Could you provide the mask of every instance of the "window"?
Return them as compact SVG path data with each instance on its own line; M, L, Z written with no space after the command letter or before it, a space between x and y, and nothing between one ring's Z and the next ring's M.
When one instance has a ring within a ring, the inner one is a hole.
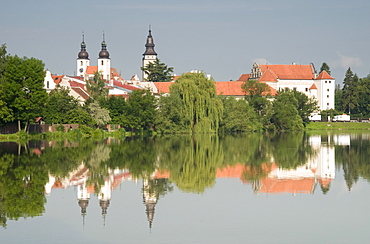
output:
M327 103L327 106L329 106L329 103Z
M287 87L285 87L285 91L289 91L289 88Z
M295 87L293 87L293 91L297 91L297 88Z
M329 95L327 95L327 98L329 98Z
M49 81L47 81L47 88L49 88Z
M101 64L102 65L104 65L104 61L102 59Z
M327 83L327 81L324 82Z
M83 65L83 61L81 61L80 63L81 67Z
M308 92L308 88L305 88L305 91Z
M327 92L329 92L329 89L327 89Z
M331 81L328 82L331 83Z

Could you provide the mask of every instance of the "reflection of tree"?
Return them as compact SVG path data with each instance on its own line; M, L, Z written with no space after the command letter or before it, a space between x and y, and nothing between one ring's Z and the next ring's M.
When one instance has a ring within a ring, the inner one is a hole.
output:
M223 163L223 151L220 145L218 137L210 135L203 135L196 135L185 137L180 137L182 140L175 140L173 145L167 146L164 149L161 159L161 163L167 166L170 172L170 178L177 186L181 190L188 192L200 193L204 192L207 187L211 187L215 182L217 168Z
M277 134L273 137L270 138L272 153L276 163L281 167L287 169L294 169L301 165L305 164L308 160L314 153L314 151L307 141L308 139L303 132L294 132L290 133L281 133Z
M361 177L369 181L370 181L370 166L369 162L370 152L370 142L368 138L366 138L366 133L364 136L358 135L356 139L350 141L350 146L337 146L335 152L336 162L338 166L342 166L344 173L344 177L349 191L351 190L354 184L358 181L359 177Z
M87 185L93 185L98 189L100 189L103 184L104 186L104 182L105 178L109 175L108 169L104 164L110 157L110 155L111 149L107 146L105 142L99 142L96 146L91 153L91 154L86 160L86 165L89 169L90 174L87 183Z
M0 219L0 224L5 227L7 219L11 219L16 220L22 217L24 218L31 217L40 216L44 211L45 198L44 193L44 187L48 179L47 170L36 155L21 155L17 156L5 154L0 157L0 212L1 210Z
M106 166L110 168L118 168L122 169L125 168L129 170L133 177L140 178L147 178L154 172L156 168L157 156L155 150L155 141L152 139L127 139L120 144L115 144L111 146L111 151L109 160L106 161Z

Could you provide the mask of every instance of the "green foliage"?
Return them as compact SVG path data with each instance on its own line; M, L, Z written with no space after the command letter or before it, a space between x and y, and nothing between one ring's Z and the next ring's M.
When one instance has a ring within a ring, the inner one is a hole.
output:
M92 117L86 110L81 107L78 107L68 111L66 117L66 122L70 123L71 124L90 125L92 125L94 122Z
M179 102L180 106L178 104L180 120L188 132L198 133L217 132L219 124L222 118L223 107L220 99L216 95L216 91L215 86L212 80L206 78L204 73L186 73L179 77L177 81L172 85L170 87L170 97L174 96L174 101Z
M107 108L109 111L109 115L111 118L111 122L109 123L116 124L122 124L123 122L123 114L125 113L126 109L126 102L125 98L120 96L118 97L114 96L110 96L107 101L107 104L105 108Z
M5 68L3 80L0 84L0 100L2 103L3 108L1 110L3 114L2 117L9 121L18 120L26 124L25 131L29 122L34 122L35 118L42 116L47 98L47 94L43 86L45 72L44 71L44 65L41 61L34 58L21 58L17 56L8 56ZM4 106L8 107L4 113Z
M331 73L330 68L327 63L323 62L319 72L320 73L325 70L330 76Z
M62 87L58 87L49 93L49 97L47 103L45 107L45 113L44 120L46 124L60 124L71 123L68 120L69 116L67 116L70 111L78 108L78 102L76 99L69 95L69 89Z
M65 132L65 129L63 125L61 124L60 124L56 126L56 131L61 132Z
M257 116L255 112L245 100L237 100L233 97L231 97L222 99L224 109L223 118L220 124L220 131L234 132L258 131L262 129L262 125Z
M4 77L4 73L6 68L7 57L6 44L2 44L0 47L0 83L3 82Z
M248 101L253 100L253 98L258 97L260 97L265 93L269 92L270 90L269 86L265 83L259 82L258 80L250 79L243 83L241 87L245 94Z
M95 101L99 101L99 102L107 99L109 90L104 86L106 86L105 82L102 78L102 77L101 73L95 71L93 80L87 80L86 83L86 87L91 99Z
M297 101L297 107L298 113L301 118L303 122L304 128L310 122L309 119L310 114L319 110L319 108L316 100L312 98L308 98L308 96L301 92L295 91L287 91L292 93L294 97Z
M298 106L298 100L294 97L293 93L284 92L278 95L273 103L273 107L274 113L272 117L272 121L278 130L303 130L303 123L302 119L299 115L297 108Z
M359 80L357 75L352 72L350 68L349 67L347 71L346 72L343 84L342 95L342 104L344 112L351 114L351 112L356 113L358 112L358 105L359 93L358 84Z
M131 94L129 98L126 103L125 110L122 120L122 124L125 128L129 128L132 130L148 130L153 127L155 117L156 109L156 100L152 93L148 90L134 90Z
M173 78L173 74L172 76L173 69L172 67L168 67L165 63L161 63L159 59L157 59L153 62L148 63L145 67L141 67L141 69L147 76L146 81L159 82L167 82L172 80Z
M109 110L104 108L101 108L98 102L92 102L94 103L90 103L88 106L89 113L95 122L95 124L99 126L100 127L106 125L111 119L109 115Z

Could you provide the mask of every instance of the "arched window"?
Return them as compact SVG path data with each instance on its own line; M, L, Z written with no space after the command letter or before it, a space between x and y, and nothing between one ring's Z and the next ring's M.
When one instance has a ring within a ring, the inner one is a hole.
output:
M102 59L101 64L102 65L104 65L104 61Z

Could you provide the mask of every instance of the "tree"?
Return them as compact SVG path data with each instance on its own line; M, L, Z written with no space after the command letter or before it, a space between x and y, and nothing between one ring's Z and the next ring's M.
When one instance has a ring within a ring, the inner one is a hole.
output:
M78 100L73 97L69 95L69 89L62 87L58 87L49 93L49 97L45 107L45 115L44 119L45 123L50 124L57 124L70 123L67 119L67 113L72 110L78 108Z
M318 73L320 73L325 70L330 76L331 73L330 68L327 63L323 62L321 68L320 67L320 72Z
M235 97L231 97L222 99L224 109L222 121L220 123L220 130L224 131L235 132L258 131L262 129L262 124L258 119L257 115L251 106L244 100L236 100Z
M4 74L6 66L7 57L6 44L2 44L0 47L0 83L1 83L4 77Z
M304 127L305 126L310 122L309 117L312 113L319 110L318 104L316 100L312 98L309 98L308 96L301 92L296 91L292 91L292 92L294 96L296 100L297 98L297 107L298 113L301 118L303 122Z
M125 112L123 118L123 126L136 130L150 130L153 126L156 110L156 99L149 90L141 90L137 89L132 92L128 100L127 100Z
M92 116L83 108L79 106L78 107L68 111L66 115L66 121L71 124L88 125L92 125L94 122Z
M106 86L105 82L102 78L102 77L101 73L95 71L93 80L87 80L86 83L86 87L91 99L100 102L106 99L107 99L109 90L104 86Z
M173 67L168 67L165 63L161 63L159 59L157 59L153 62L148 63L145 67L141 67L141 69L147 76L148 77L144 80L146 81L159 82L167 82L172 80L173 78L172 71L173 73Z
M101 108L98 102L97 101L93 101L95 102L89 104L88 107L89 112L91 116L95 122L98 127L100 127L106 125L111 119L109 115L109 110L104 108Z
M303 129L303 122L299 114L297 109L298 105L298 100L294 97L293 93L283 92L277 96L273 104L273 109L274 113L272 117L272 121L278 130L299 130Z
M348 68L346 72L343 84L344 84L342 91L343 107L344 111L350 114L352 113L350 112L356 113L358 109L354 109L358 106L358 98L359 94L358 87L358 82L359 80L357 75L352 72L350 68Z
M186 73L179 77L177 81L172 85L170 87L170 96L174 96L176 101L180 103L179 107L181 108L180 114L182 122L189 132L198 133L217 132L219 124L222 118L223 107L220 99L216 95L216 89L213 80L207 78L204 73Z
M125 113L126 109L126 100L124 97L120 96L118 97L114 96L110 96L107 101L107 102L106 106L103 106L109 110L109 114L112 120L111 119L111 123L116 124L122 124L123 114Z
M264 95L262 94L269 92L270 90L269 86L265 83L260 82L257 80L253 79L249 79L243 83L241 87L245 94L248 101L250 101L254 99L256 97L260 97Z
M45 74L44 69L44 65L41 60L38 60L34 58L21 58L17 56L9 56L5 67L4 76L4 80L0 84L0 98L11 112L11 115L6 116L8 121L18 120L18 127L21 131L21 121L25 124L24 130L27 131L28 125L29 123L34 121L38 117L43 115L43 111L47 98L47 94L44 88L43 90L44 83L43 83Z

